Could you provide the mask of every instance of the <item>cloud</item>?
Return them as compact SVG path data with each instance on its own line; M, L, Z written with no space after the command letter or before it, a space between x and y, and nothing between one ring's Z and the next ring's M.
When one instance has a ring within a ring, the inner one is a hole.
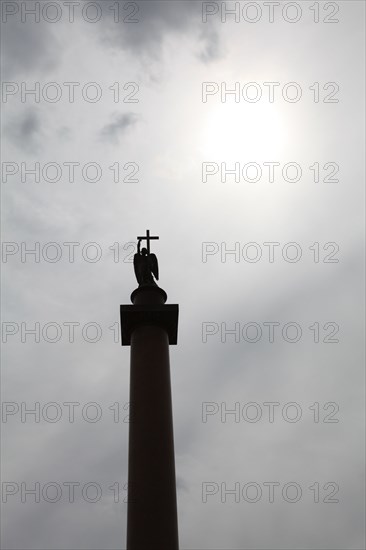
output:
M19 115L15 119L11 117L11 119L5 126L5 134L20 151L24 151L30 153L38 152L40 146L41 130L41 119L37 110L33 109L29 109L23 114Z
M212 26L208 26L203 29L201 35L200 40L203 44L202 49L198 54L198 58L205 63L209 63L216 60L220 57L221 53L219 37L218 33Z
M14 79L20 74L24 77L30 75L33 77L46 73L58 66L62 54L62 50L56 37L48 25L40 23L25 24L17 20L9 19L6 23L2 25L3 37L2 41L3 47L3 53L2 57L3 67L3 80Z
M120 137L126 133L128 128L135 125L138 120L138 115L134 113L130 112L131 113L121 114L117 115L115 121L103 127L101 131L101 136L110 141L114 143L118 143Z
M197 39L203 43L203 53L197 52L198 57L205 63L218 57L220 53L218 34L212 30L213 23L202 23L201 2L176 1L171 3L163 1L159 2L148 2L134 3L138 5L138 11L132 16L138 22L132 23L125 22L122 27L114 22L111 15L106 26L101 25L102 40L114 47L119 47L143 58L160 59L164 43L172 34L189 35L196 35Z

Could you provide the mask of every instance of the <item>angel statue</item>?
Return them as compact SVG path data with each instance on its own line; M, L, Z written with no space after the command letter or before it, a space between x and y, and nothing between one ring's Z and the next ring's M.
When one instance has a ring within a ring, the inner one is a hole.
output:
M156 285L153 276L153 274L157 281L159 278L158 267L158 263L157 258L155 254L149 252L147 248L143 248L140 250L141 243L141 239L138 239L137 252L134 256L134 269L135 273L139 286L146 285Z

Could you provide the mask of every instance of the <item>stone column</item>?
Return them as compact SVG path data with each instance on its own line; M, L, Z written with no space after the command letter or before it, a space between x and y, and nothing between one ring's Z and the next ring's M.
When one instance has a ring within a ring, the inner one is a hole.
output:
M130 384L130 415L129 438L128 480L127 546L127 550L178 550L178 531L172 409L169 356L169 344L177 343L178 305L166 305L167 294L156 285L141 286L132 293L131 298L133 305L121 305L122 345L131 345Z

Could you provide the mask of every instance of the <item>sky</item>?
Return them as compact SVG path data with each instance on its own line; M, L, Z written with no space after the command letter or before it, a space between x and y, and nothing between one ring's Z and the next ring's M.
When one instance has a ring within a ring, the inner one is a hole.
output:
M119 305L128 303L136 284L132 263L137 237L148 229L160 238L150 245L159 260L160 286L168 293L168 303L179 304L178 344L170 348L180 548L186 550L364 549L364 149L364 68L365 4L361 1L315 2L83 1L2 1L2 384L2 543L5 550L125 549L128 439L129 347L120 346Z

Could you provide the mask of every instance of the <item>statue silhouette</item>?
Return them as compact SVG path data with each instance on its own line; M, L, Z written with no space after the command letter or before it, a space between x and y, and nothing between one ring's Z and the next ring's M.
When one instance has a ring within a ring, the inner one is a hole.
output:
M139 286L146 285L156 285L154 277L159 281L158 263L156 255L148 252L147 248L142 248L140 251L141 239L138 240L137 252L134 256L134 269L136 278Z

